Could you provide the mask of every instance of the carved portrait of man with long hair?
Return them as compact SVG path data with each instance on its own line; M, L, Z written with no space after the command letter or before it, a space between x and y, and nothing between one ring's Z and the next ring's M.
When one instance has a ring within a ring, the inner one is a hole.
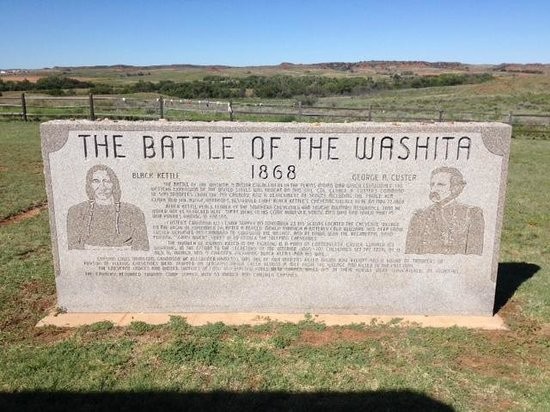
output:
M112 169L104 165L99 164L92 167L88 170L86 177L86 192L88 200L73 206L69 208L67 219L68 249L118 249L149 250L149 244L144 214L137 206L129 203L121 202L121 190L119 180Z

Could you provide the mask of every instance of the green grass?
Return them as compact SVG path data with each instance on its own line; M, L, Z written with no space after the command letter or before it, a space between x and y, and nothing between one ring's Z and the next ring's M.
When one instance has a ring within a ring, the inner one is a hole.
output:
M156 82L166 80L178 82L201 80L206 76L216 75L234 77L244 77L252 75L267 76L278 74L294 76L315 75L333 77L346 77L369 76L376 78L383 77L388 77L388 75L381 76L371 71L367 73L359 72L354 73L320 68L306 68L298 66L284 68L280 67L244 67L216 68L200 67L178 68L155 68L151 69L131 68L122 69L106 68L74 68L65 73L68 77L91 80L95 83L103 83L113 85L122 85L139 81L138 80ZM141 72L143 75L136 75ZM51 74L50 72L43 75Z
M336 409L387 409L445 410L445 406L460 410L548 410L550 406L550 220L548 211L550 179L546 170L550 162L550 141L513 139L501 255L505 268L501 281L518 287L501 311L513 330L494 332L469 330L461 328L434 329L373 324L327 327L307 317L299 324L269 322L265 325L232 327L219 323L193 328L183 318L173 317L168 325L152 326L137 321L122 329L106 321L75 329L35 328L36 322L55 306L55 292L47 213L0 227L0 409L6 410L30 408L48 410L71 409L144 409L207 408L237 410L274 408L287 410ZM45 198L39 152L38 123L0 122L0 140L2 167L0 201L4 217L43 202Z
M392 90L384 91L367 96L345 97L326 97L318 100L318 105L333 107L380 107L388 109L410 108L431 110L433 114L439 110L444 110L447 115L446 119L452 119L454 114L457 119L466 119L468 114L480 121L479 113L487 113L487 120L495 120L504 121L509 113L539 113L546 114L550 113L550 76L535 76L527 78L498 77L488 83L478 84L414 89Z
M550 214L546 205L550 205L550 175L544 171L550 164L550 141L536 141L514 140L512 146L511 160L509 170L508 189L501 248L501 262L526 262L540 267L533 278L521 285L516 294L516 299L522 301L522 306L529 315L545 322L550 322Z
M0 210L0 220L37 205L43 204L46 200L44 185L43 169L41 156L40 141L37 123L11 122L1 122L0 127L0 189L1 193Z

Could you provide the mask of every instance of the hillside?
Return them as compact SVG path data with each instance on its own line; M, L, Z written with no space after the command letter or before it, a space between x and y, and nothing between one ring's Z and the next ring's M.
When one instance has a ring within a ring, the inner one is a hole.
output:
M345 77L370 76L375 78L396 75L414 75L427 76L448 73L491 73L499 76L522 75L550 75L550 64L522 64L506 63L495 65L475 65L456 62L396 61L361 61L359 62L332 62L309 64L301 64L284 62L278 65L235 67L220 65L201 65L183 64L136 66L122 64L106 66L107 65L71 67L63 67L59 66L41 69L0 69L0 78L6 81L18 81L27 79L33 83L41 77L56 74L63 74L81 80L100 81L117 84L134 82L140 79L151 81L160 81L164 80L181 81L199 80L209 75L216 75L234 77L242 77L252 75L269 76L278 74L295 76L312 75L334 77Z

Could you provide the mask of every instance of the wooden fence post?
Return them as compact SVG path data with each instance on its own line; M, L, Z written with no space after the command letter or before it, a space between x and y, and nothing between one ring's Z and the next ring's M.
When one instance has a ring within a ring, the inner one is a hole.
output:
M91 92L89 95L89 119L93 121L95 120L95 112L93 95Z
M160 119L164 119L164 100L162 96L160 96L159 99L159 105Z
M513 114L511 111L508 116L508 123L511 124L512 124L513 120Z
M369 105L368 114L368 121L372 121L372 105Z
M302 108L302 103L300 100L298 103L299 116L302 116L303 113Z
M230 121L233 121L234 119L232 103L232 101L229 101L228 104L228 109L229 117Z
M27 109L26 102L25 93L22 93L21 96L22 115L23 120L26 121L28 120L27 115Z
M438 121L441 122L443 121L443 116L444 112L443 110L439 110L439 116Z

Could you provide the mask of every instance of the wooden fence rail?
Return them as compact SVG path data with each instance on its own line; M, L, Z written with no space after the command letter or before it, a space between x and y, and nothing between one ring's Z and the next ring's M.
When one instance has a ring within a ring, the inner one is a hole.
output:
M120 96L95 96L91 94L84 96L33 96L22 93L20 97L0 97L0 118L20 119L26 121L33 119L86 118L93 120L97 118L136 119L159 119L180 120L189 117L213 116L217 119L240 120L277 116L286 121L314 118L318 120L333 119L344 120L419 121L502 121L510 124L541 127L550 127L550 113L532 113L516 112L502 113L497 111L475 112L448 111L438 107L403 107L370 105L365 107L336 107L315 105L307 106L298 101L294 104L286 104L205 100L195 100L161 97L151 99Z

